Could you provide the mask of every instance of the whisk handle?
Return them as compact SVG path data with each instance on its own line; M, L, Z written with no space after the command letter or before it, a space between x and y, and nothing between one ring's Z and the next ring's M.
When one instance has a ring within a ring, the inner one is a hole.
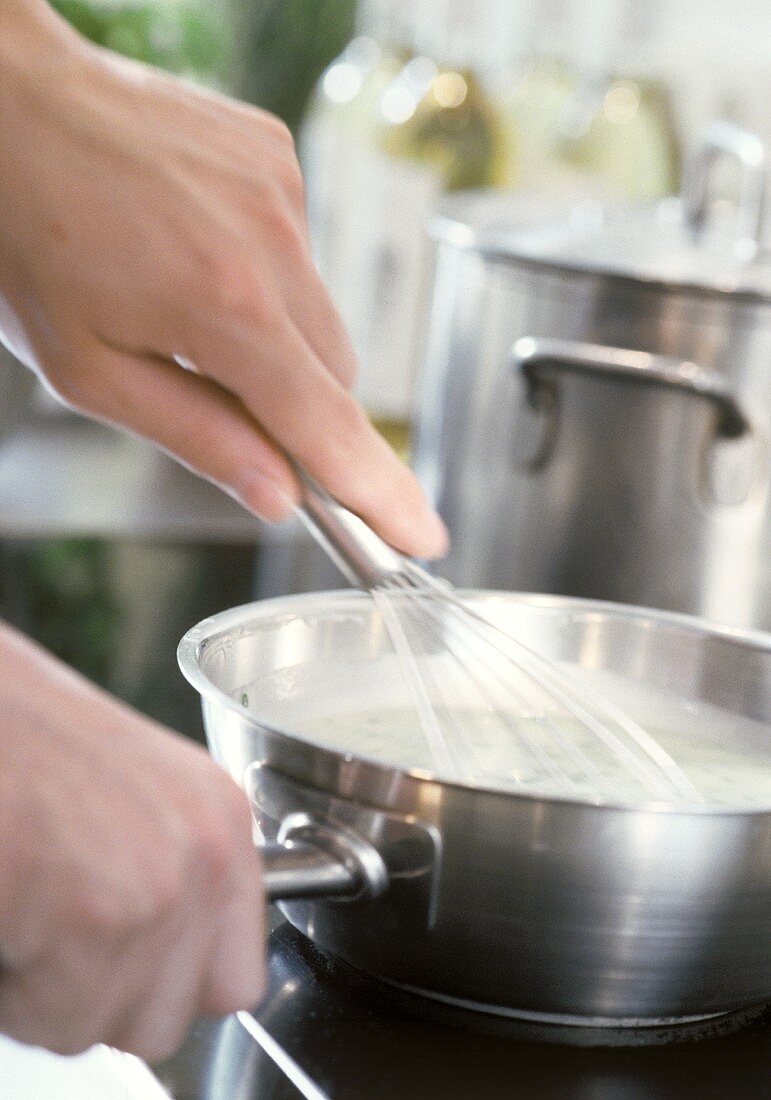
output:
M345 576L352 584L368 589L374 588L401 570L404 563L402 556L385 542L361 519L338 503L304 473L298 471L303 487L303 499L297 511L305 525Z

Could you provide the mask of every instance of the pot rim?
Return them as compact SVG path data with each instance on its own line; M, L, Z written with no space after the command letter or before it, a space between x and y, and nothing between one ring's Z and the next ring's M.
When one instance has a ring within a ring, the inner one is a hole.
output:
M518 253L516 249L517 230L478 230L450 214L438 214L432 218L428 228L430 236L441 244L447 244L461 252L475 252L485 260L550 273L567 274L600 279L660 290L669 293L685 293L698 297L734 301L738 303L771 306L771 294L739 284L711 285L687 279L680 281L642 272L626 272L552 257L544 258Z
M214 684L202 671L200 657L202 650L214 637L254 621L256 610L260 619L280 610L285 612L301 605L325 607L331 599L358 602L371 599L367 592L343 589L290 595L255 601L222 611L201 621L189 629L178 643L177 657L180 670L202 698L246 718L250 724L278 741L302 745L328 764L339 767L353 760L366 766L368 776L389 781L395 778L407 779L419 784L479 795L606 811L649 812L658 814L765 818L771 816L771 805L764 808L650 801L632 803L545 795L536 791L511 792L487 785L444 779L424 768L404 768L364 755L336 750L297 733L260 720L248 709ZM459 592L462 597L499 599L503 597L528 605L557 609L568 607L588 613L610 613L611 617L651 620L682 628L699 635L722 639L737 645L771 654L771 633L716 623L696 616L615 602L549 594L464 589Z

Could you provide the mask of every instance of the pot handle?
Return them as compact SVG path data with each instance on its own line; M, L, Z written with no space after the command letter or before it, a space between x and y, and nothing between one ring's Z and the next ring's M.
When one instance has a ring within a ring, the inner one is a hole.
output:
M736 235L736 249L743 259L752 259L759 247L764 217L764 204L767 171L764 145L757 136L728 122L715 122L707 128L702 143L691 159L685 174L681 196L684 219L696 235L701 234L707 221L709 184L714 167L721 159L733 159L741 166L741 180L737 206Z
M710 401L719 413L718 431L727 438L737 438L750 431L750 421L721 375L701 367L690 361L653 353L559 339L523 337L514 343L511 354L511 362L515 371L522 373L531 385L537 381L537 374L542 369L585 374L671 389Z
M271 901L285 901L303 899L377 897L385 891L389 882L389 875L383 859L374 847L355 832L337 824L332 824L314 814L299 812L290 814L281 822L276 840L260 844L263 867L263 880L267 898Z

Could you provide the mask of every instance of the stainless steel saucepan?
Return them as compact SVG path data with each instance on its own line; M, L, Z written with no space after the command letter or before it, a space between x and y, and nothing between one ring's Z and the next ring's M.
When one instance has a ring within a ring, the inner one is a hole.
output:
M315 715L395 706L394 659L372 600L362 593L326 593L257 603L218 614L190 630L178 648L181 670L200 693L211 753L248 792L262 837L267 895L279 901L291 922L320 946L370 974L432 997L495 1012L570 1022L645 1024L716 1014L771 1000L771 806L750 812L713 807L599 805L441 782L426 770L408 770L324 746L307 733ZM771 762L771 635L714 627L684 616L564 597L474 593L471 602L524 637L548 657L608 670L768 723L768 753Z

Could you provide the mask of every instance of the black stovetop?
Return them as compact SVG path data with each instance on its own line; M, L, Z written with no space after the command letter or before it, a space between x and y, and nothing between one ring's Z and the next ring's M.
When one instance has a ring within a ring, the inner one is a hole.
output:
M660 1027L633 1034L517 1023L427 1004L423 999L394 993L322 954L286 923L273 932L270 940L268 993L258 1009L217 1023L199 1023L176 1057L158 1072L177 1100L372 1100L642 1100L771 1100L771 1008L726 1021L692 1025L678 1032Z

